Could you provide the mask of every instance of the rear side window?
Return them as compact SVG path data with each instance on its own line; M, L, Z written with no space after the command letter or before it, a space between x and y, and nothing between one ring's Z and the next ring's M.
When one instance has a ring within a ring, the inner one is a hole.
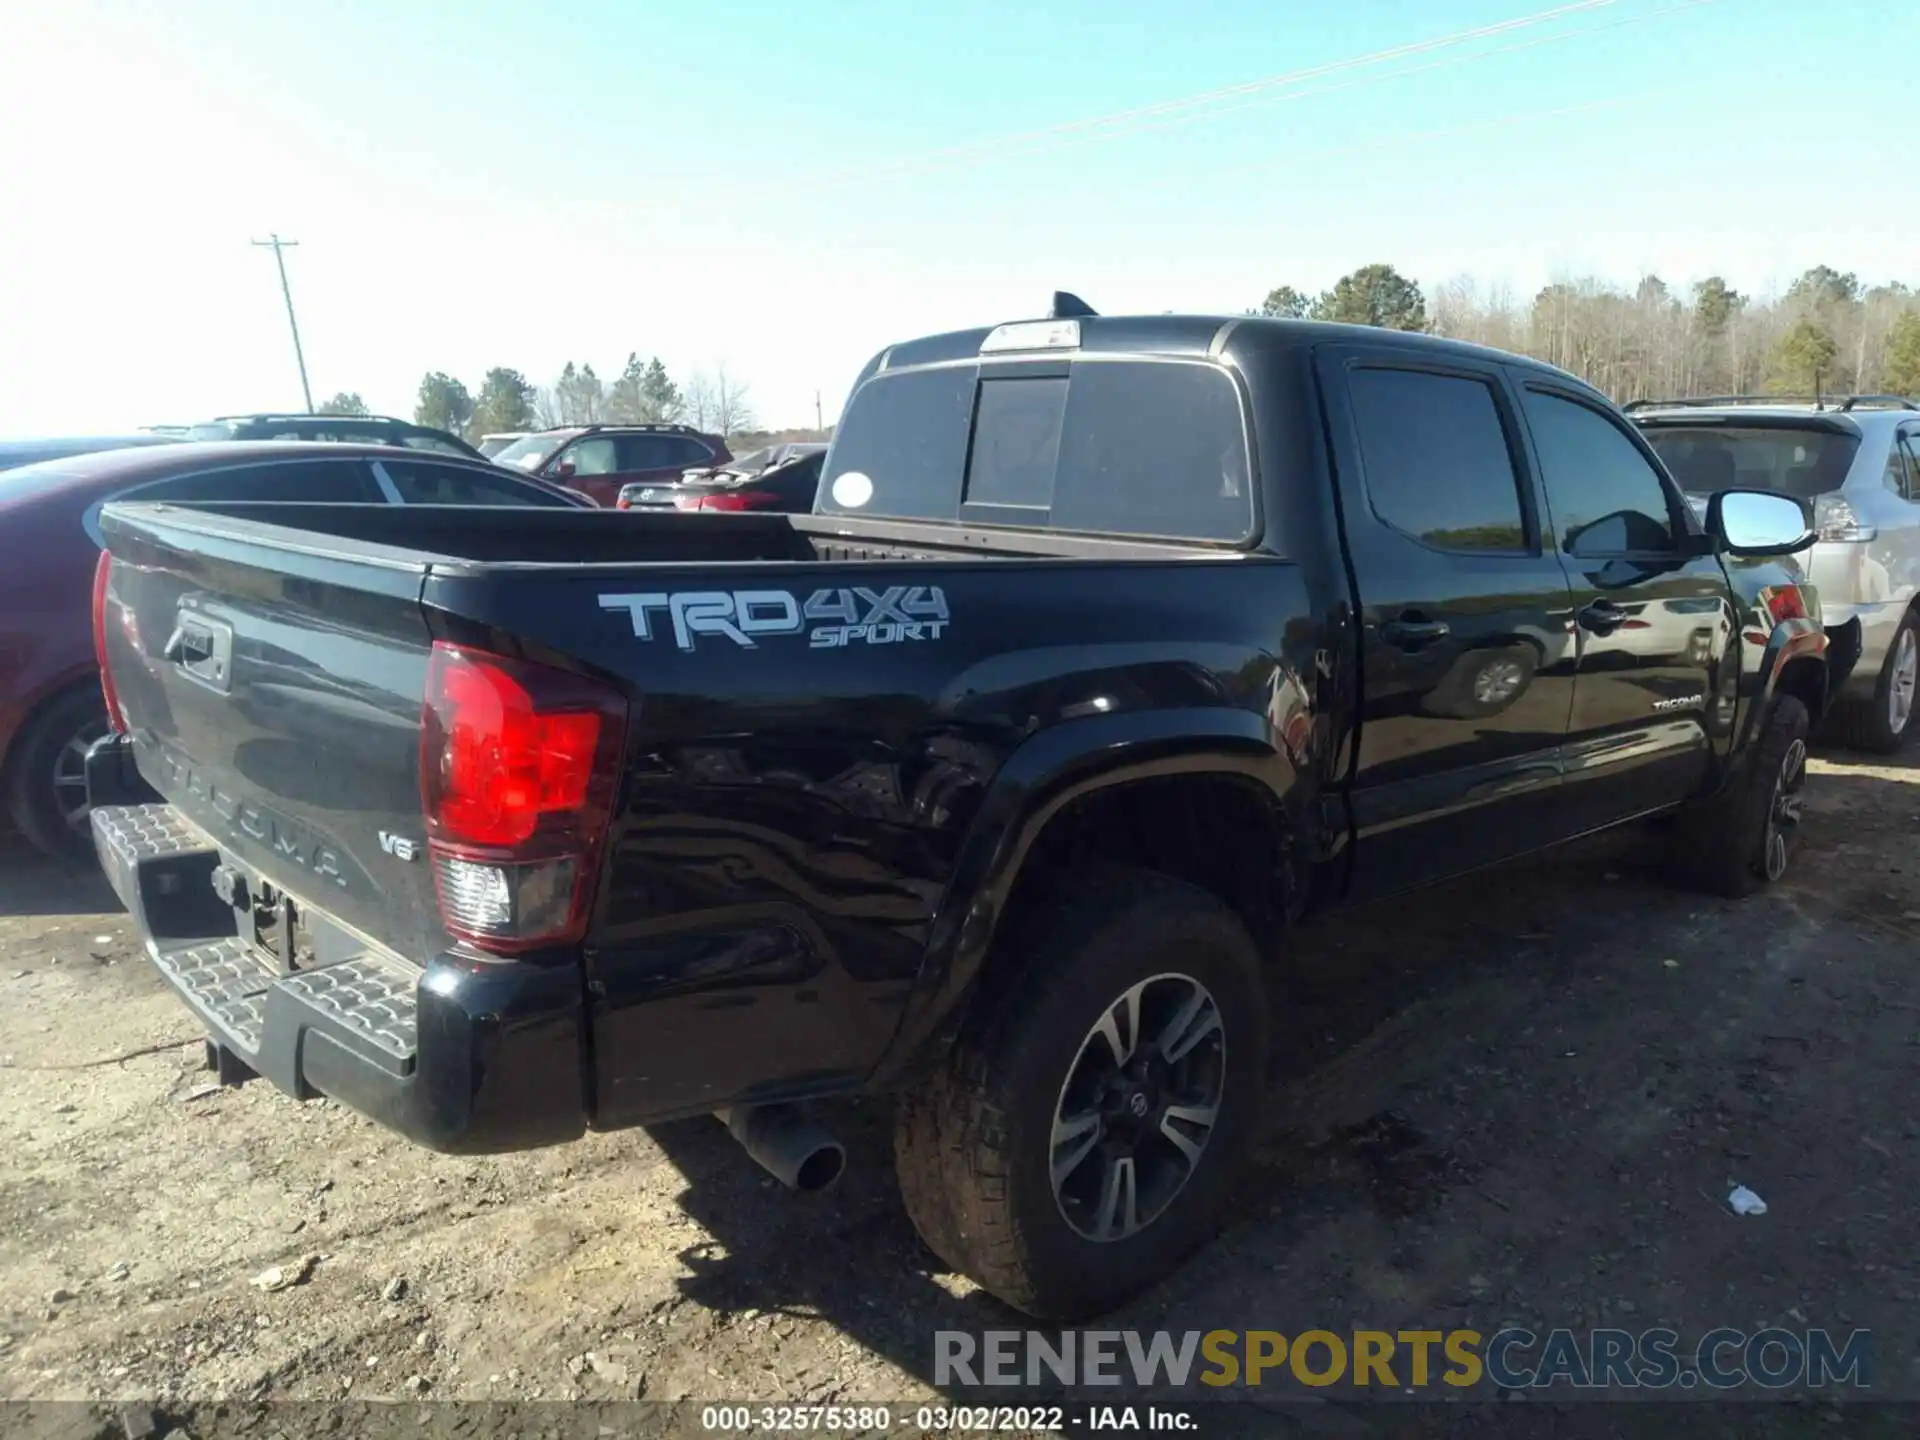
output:
M1254 517L1248 456L1238 391L1226 370L1204 363L1080 360L1062 372L1056 361L1023 376L1014 366L982 378L973 365L881 374L861 386L836 434L831 471L818 502L825 512L1041 526L1086 533L1238 541L1252 533Z
M1350 371L1349 384L1369 500L1376 517L1390 527L1435 548L1460 552L1528 553L1529 547L1515 466L1501 414L1490 384L1478 379L1401 369L1363 368Z
M383 459L380 463L404 504L419 505L527 506L572 508L567 500L535 486L517 481L510 473L484 470L478 467Z
M358 461L329 461L321 460L253 465L183 476L141 487L136 497L142 501L205 501L222 500L323 503L386 503L365 463Z
M617 437L620 471L641 471L677 467L690 467L708 462L712 457L707 448L689 437L666 434L637 434Z

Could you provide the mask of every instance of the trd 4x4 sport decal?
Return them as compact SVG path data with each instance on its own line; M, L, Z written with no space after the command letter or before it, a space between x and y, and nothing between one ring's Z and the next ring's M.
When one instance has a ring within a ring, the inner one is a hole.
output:
M745 648L755 648L758 637L808 634L810 648L842 648L857 644L880 645L941 639L950 618L943 590L937 586L894 586L878 592L860 587L816 590L801 603L792 592L772 589L604 594L598 596L601 609L628 613L636 638L653 641L660 620L668 620L678 649L693 652L698 635L719 636Z

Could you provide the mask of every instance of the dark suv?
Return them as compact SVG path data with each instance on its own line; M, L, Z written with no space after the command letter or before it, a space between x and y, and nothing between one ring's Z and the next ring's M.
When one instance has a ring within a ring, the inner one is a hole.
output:
M718 465L733 458L723 439L683 425L655 424L651 425L601 425L560 427L526 435L492 457L494 462L576 490L605 507L615 507L621 488L633 484L677 481L684 470Z
M273 413L223 417L190 427L182 438L197 441L245 440L290 440L397 446L477 460L485 458L477 449L448 432L391 417Z

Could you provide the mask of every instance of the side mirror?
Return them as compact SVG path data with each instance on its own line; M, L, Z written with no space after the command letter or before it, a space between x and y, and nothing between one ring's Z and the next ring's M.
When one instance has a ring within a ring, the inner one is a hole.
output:
M1785 556L1806 548L1815 542L1811 508L1804 500L1767 490L1729 489L1713 493L1707 504L1706 529L1718 549L1746 559Z
M577 467L575 462L570 459L563 459L556 462L549 473L555 478L560 479L572 478L576 473Z

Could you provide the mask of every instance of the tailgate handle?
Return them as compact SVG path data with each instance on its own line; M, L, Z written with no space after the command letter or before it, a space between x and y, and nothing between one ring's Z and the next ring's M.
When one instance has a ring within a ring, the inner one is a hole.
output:
M232 633L228 626L218 621L197 617L180 619L163 648L163 657L176 665L191 678L225 693L231 682Z
M184 625L175 629L167 642L163 652L164 658L177 663L190 663L211 658L213 653L212 637L201 630L190 630Z

